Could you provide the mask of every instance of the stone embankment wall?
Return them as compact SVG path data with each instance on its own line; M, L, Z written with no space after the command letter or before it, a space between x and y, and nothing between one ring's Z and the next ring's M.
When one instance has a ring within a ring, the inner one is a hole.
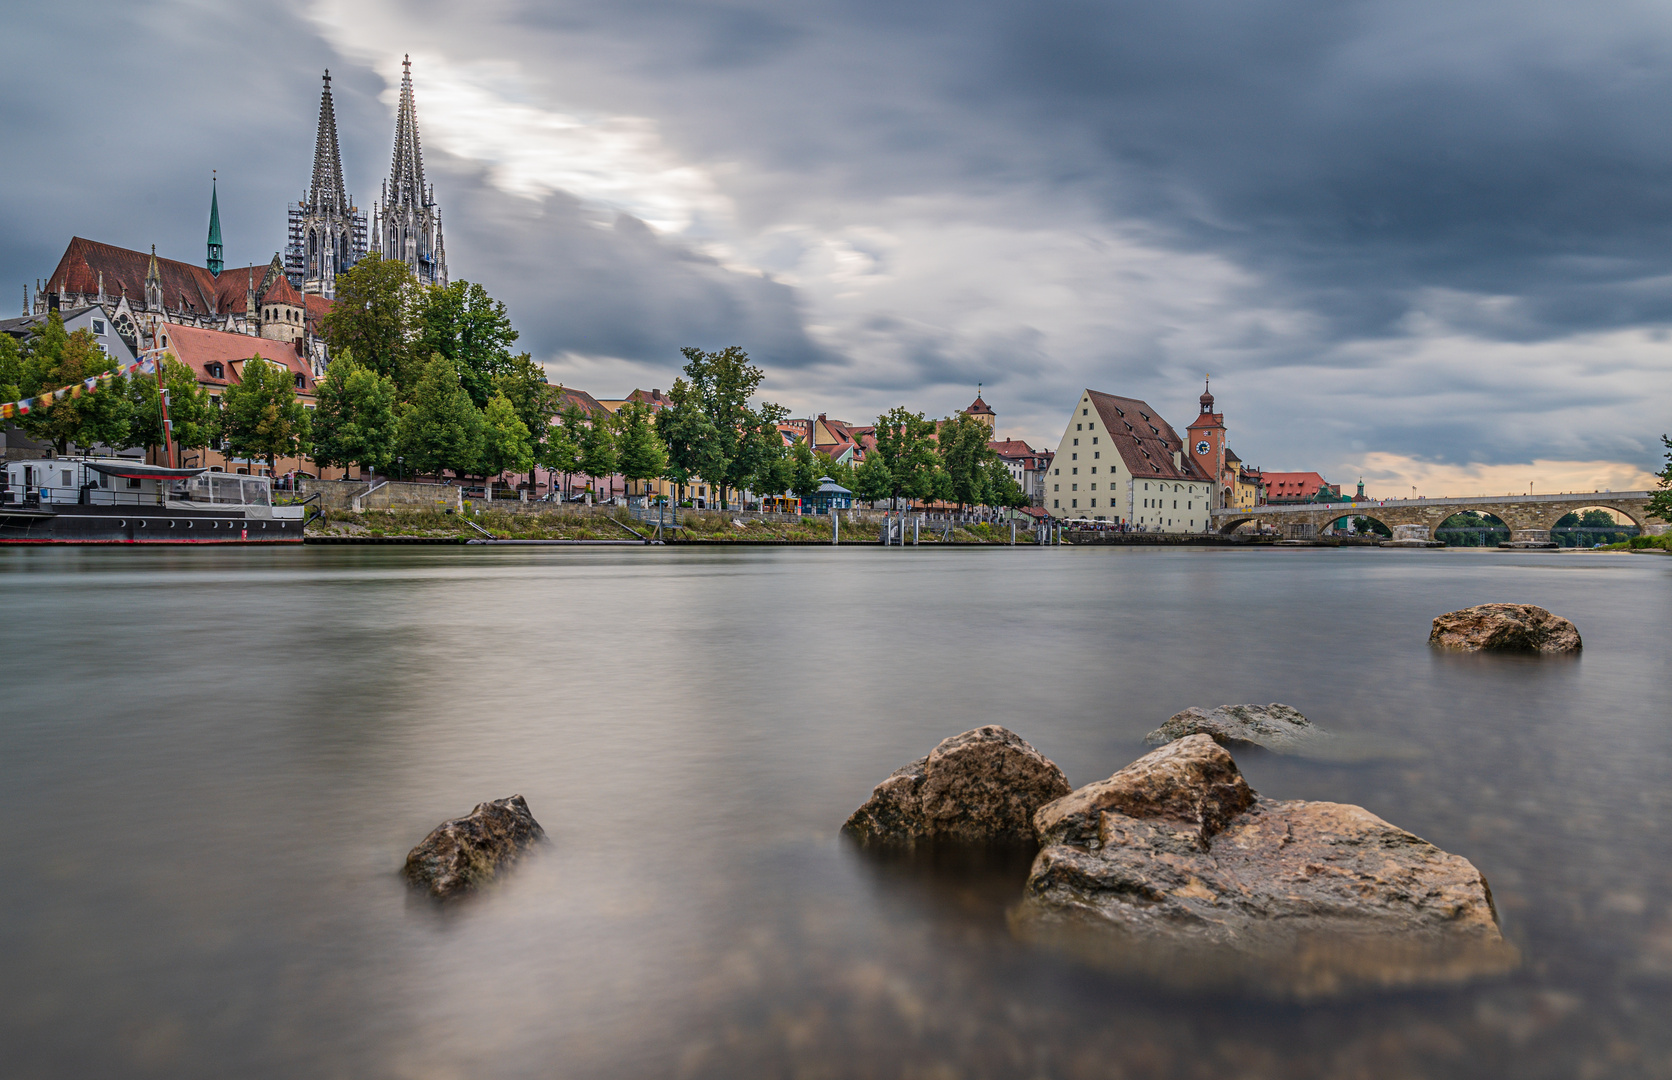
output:
M302 479L297 482L297 495L304 498L319 494L319 506L325 509L346 510L358 509L363 510L387 509L398 507L459 510L463 507L461 490L454 486L393 481L369 483L364 481L339 481Z

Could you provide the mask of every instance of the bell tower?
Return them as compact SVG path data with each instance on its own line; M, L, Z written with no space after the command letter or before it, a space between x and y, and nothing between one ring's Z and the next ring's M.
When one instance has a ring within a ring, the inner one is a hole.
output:
M1194 463L1203 475L1213 480L1215 493L1214 507L1229 506L1230 493L1234 488L1234 477L1226 478L1226 431L1222 415L1214 412L1214 399L1209 388L1209 377L1204 377L1204 393L1199 397L1199 411L1194 422L1188 428L1187 458Z

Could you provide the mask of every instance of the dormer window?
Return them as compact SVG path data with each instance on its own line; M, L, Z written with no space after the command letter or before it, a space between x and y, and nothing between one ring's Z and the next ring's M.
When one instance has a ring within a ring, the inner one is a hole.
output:
M294 381L296 389L305 389L305 378L303 374L298 372L294 374Z
M213 362L206 365L205 369L207 373L211 378L220 379L224 378L224 369L222 364L218 362Z

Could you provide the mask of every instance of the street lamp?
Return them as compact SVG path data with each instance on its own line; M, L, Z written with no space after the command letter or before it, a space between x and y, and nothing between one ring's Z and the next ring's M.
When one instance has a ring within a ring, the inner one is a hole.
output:
M404 456L397 456L398 479L404 482Z

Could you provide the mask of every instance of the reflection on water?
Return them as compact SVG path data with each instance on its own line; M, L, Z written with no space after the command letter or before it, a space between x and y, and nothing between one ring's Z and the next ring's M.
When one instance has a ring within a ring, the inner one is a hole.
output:
M8 1076L733 1077L744 1075L1013 1077L1672 1076L1672 865L1668 659L1656 631L1672 597L1664 561L1610 556L1446 552L1037 550L494 551L305 548L287 551L0 551L0 802L15 840L0 890L0 1035ZM856 853L835 832L881 777L959 730L1002 722L1060 764L1075 785L1105 776L1144 752L1143 735L1185 705L1289 702L1322 727L1401 751L1333 762L1242 752L1238 764L1265 796L1355 802L1481 867L1523 967L1460 987L1295 1004L1102 972L1014 939L1005 920L1026 865L893 862ZM443 913L412 903L398 873L405 852L438 822L518 791L552 839L489 894ZM1434 613L1498 599L1537 603L1576 620L1587 648L1572 662L1434 654L1425 644Z

